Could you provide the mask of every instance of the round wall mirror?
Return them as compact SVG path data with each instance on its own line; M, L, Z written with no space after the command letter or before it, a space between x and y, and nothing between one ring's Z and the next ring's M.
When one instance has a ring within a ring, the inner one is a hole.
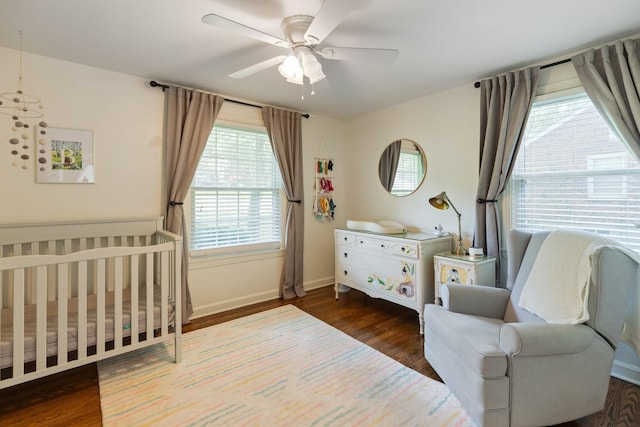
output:
M421 147L414 141L407 139L400 139L389 144L383 152L380 157L378 168L380 181L383 187L391 194L395 196L406 196L411 194L417 190L423 181L426 174L427 166L426 157Z

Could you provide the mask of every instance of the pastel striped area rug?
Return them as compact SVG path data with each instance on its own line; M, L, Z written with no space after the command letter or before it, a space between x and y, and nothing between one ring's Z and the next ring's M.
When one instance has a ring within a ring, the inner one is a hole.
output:
M99 362L98 366L102 414L104 426L340 426L472 426L473 422L445 385L424 376L291 305L281 307L192 332L183 335L183 361L179 364L173 363L173 343L162 344Z

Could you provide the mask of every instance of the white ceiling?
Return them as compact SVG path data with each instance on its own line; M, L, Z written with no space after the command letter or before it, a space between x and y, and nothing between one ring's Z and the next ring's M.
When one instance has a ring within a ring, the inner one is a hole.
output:
M280 23L283 17L296 14L315 15L322 4L321 0L0 0L0 46L19 49L19 30L23 31L23 51L139 76L153 80L198 88L231 97L338 118L347 118L528 65L559 59L565 55L620 38L640 33L640 0L548 0L526 1L502 0L362 0L361 5L347 16L325 40L326 44L345 47L393 48L400 51L394 65L376 65L320 59L328 79L316 89L316 95L301 97L301 87L287 82L272 68L241 80L230 78L228 74L287 51L283 49L203 24L200 20L204 14L214 13L281 38Z

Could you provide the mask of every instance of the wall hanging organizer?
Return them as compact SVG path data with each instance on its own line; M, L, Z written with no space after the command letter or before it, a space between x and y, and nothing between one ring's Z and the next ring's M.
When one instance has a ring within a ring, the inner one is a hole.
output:
M315 196L313 207L313 211L318 221L323 222L333 221L335 218L335 205L333 196L334 192L334 176L333 172L334 166L334 162L332 158L325 158L315 157L315 180L314 184Z

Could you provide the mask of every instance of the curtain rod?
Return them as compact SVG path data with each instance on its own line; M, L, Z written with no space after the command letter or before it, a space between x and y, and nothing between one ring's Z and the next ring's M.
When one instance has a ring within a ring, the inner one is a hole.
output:
M540 69L544 69L571 62L571 58L568 58L540 66ZM480 87L480 82L475 82L474 85L475 89Z
M227 98L224 98L225 101L234 103L247 106L258 108L262 108L262 106L241 101ZM151 87L157 87L161 88L163 92L170 87L170 85L162 84L157 82L153 80L152 79L149 83ZM301 113L302 117L307 118L311 116L307 113ZM188 88L186 89L190 89L192 88Z

